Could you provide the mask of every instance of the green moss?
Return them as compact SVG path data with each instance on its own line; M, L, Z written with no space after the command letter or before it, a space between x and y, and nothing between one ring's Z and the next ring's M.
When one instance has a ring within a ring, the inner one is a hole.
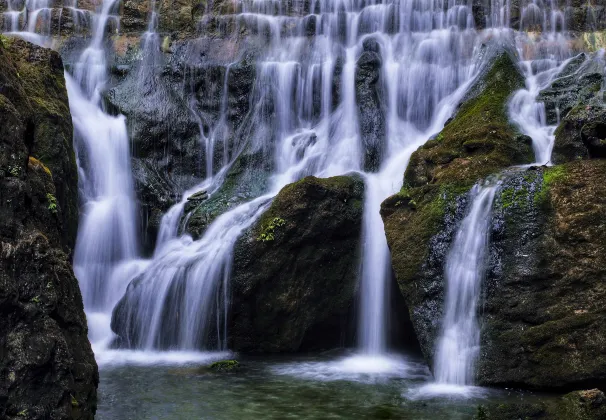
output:
M550 188L553 184L561 180L565 179L566 175L566 169L564 165L557 165L547 168L543 173L543 179L541 189L535 196L535 204L546 204L548 200Z
M58 210L57 201L56 197L52 194L51 193L47 193L46 196L48 203L48 209L52 212L50 213L56 214Z
M276 229L285 225L286 224L285 220L279 217L274 217L270 222L263 226L262 231L258 237L257 236L257 241L267 242L269 241L273 241L275 238Z
M241 367L237 360L222 360L220 361L215 362L208 366L208 369L214 371L218 372L222 372L233 371Z
M504 210L510 207L519 207L524 208L528 203L528 196L529 192L527 188L524 187L522 188L509 187L502 190L500 197L501 202L501 206Z

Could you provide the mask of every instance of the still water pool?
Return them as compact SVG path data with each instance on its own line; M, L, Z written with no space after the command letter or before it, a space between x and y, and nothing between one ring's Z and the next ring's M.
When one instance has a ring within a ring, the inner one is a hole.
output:
M436 386L427 368L420 359L398 356L371 358L353 355L333 354L293 357L239 357L241 368L235 373L210 373L201 371L200 367L215 360L233 356L222 354L153 354L117 352L99 357L100 371L99 406L97 418L102 420L117 419L213 419L230 420L251 419L472 419L479 405L491 402L528 402L539 397L533 394L469 387L463 388Z

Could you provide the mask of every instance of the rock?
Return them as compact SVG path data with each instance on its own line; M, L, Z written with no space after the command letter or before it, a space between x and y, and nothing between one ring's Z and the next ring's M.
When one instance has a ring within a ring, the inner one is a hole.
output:
M552 160L556 163L562 163L574 160L588 158L600 158L606 156L606 103L599 98L594 98L590 102L577 104L566 116L558 127L555 132L555 140Z
M243 203L260 196L267 191L269 177L273 168L271 159L262 152L252 153L244 151L236 160L229 169L219 189L211 194L207 200L190 202L185 206L185 213L181 222L184 231L191 235L195 239L201 237L208 226L219 216L225 212Z
M491 262L486 280L482 319L481 355L478 365L478 379L481 384L498 386L514 384L528 388L547 389L553 388L570 389L604 381L606 377L606 365L603 343L606 339L605 316L602 303L606 297L603 285L606 235L603 224L606 216L606 160L590 160L573 162L518 175L504 186L495 204L491 250Z
M567 394L554 401L553 399L547 400L541 400L531 403L524 402L520 403L508 403L490 404L486 406L479 406L478 411L474 419L481 420L538 419L563 420L600 420L606 418L606 399L603 392L597 389L575 391Z
M241 366L237 360L222 360L220 361L214 362L208 366L208 369L215 372L233 372L240 369Z
M386 145L386 140L384 107L381 101L381 92L380 77L382 62L379 52L369 51L364 51L357 62L356 75L356 101L358 108L361 139L364 145L365 155L363 166L366 171L374 171L378 170L384 156ZM368 40L364 43L367 48L374 49L373 43Z
M232 274L230 319L228 325L230 348L236 351L251 352L291 352L300 350L333 348L344 344L350 334L348 323L355 309L355 299L358 281L359 254L363 206L364 183L360 178L342 176L326 179L307 177L282 189L261 219L236 242Z
M512 165L530 162L534 159L530 145L509 122L507 114L507 103L512 93L523 86L524 81L515 63L507 52L502 52L495 57L468 94L454 117L434 139L429 141L412 155L404 177L404 186L399 193L387 199L382 205L381 211L392 258L392 266L400 289L406 302L423 353L430 364L435 348L435 339L441 324L444 295L444 262L458 223L464 215L468 200L466 194L475 182Z
M87 335L87 325L78 283L73 273L70 256L77 228L77 171L72 144L72 126L61 59L57 53L21 41L1 37L0 43L0 312L2 319L0 326L0 419L92 419L96 410L97 398L98 370Z
M603 79L603 68L596 56L592 55L588 57L584 52L574 57L562 71L557 79L546 89L539 94L537 100L545 104L546 118L547 124L554 125L558 124L561 118L565 118L570 110L579 104L585 104L591 99L600 91Z

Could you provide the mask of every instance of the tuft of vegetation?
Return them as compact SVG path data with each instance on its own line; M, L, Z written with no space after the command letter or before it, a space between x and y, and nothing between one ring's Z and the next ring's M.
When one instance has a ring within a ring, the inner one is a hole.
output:
M46 196L48 203L48 209L52 212L50 213L56 214L58 210L57 201L56 197L51 193L47 193Z
M543 179L541 189L535 196L535 203L538 204L546 203L549 193L550 187L556 182L565 178L566 176L566 169L564 165L557 165L546 169L543 173Z
M285 220L279 217L274 217L263 229L261 233L257 238L258 241L266 242L275 240L275 233L277 228L285 225L286 224Z

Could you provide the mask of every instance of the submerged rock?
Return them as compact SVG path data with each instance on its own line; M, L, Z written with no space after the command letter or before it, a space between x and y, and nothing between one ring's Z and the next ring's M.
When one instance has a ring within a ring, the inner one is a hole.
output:
M551 400L547 401L540 401L532 403L509 403L489 404L486 406L479 406L477 413L474 417L474 420L495 420L528 419L573 420L600 420L606 418L606 398L603 392L597 389L575 391L567 394L555 401Z
M0 419L92 419L96 409L97 367L87 335L87 327L80 290L71 266L70 256L77 228L77 171L72 143L72 124L69 110L62 63L58 54L22 41L0 37L0 310L2 320L0 324Z
M341 176L325 179L308 177L287 186L278 194L269 209L258 222L241 237L236 244L231 285L232 297L228 329L231 350L247 352L290 352L299 350L333 348L344 344L350 334L349 325L354 311L358 277L360 242L362 223L364 182L358 177Z

